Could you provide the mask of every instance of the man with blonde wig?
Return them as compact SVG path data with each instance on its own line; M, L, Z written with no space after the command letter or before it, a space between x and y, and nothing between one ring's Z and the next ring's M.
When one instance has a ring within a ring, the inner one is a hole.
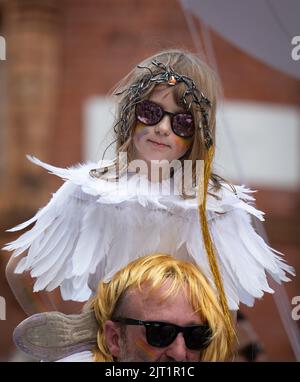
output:
M76 315L67 315L57 312L41 313L30 317L19 324L14 333L15 343L20 349L37 358L48 361L115 361L119 362L130 361L154 362L177 361L228 361L232 355L233 343L229 339L222 310L215 293L206 278L197 266L164 254L155 254L136 259L114 275L110 282L100 282L97 293L86 305L83 313Z

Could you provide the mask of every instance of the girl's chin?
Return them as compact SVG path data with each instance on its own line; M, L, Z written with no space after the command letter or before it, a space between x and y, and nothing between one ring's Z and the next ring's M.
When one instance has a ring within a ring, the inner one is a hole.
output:
M164 156L151 156L153 157L149 157L147 160L147 162L156 161L163 161L167 160L169 162L173 161L169 159Z

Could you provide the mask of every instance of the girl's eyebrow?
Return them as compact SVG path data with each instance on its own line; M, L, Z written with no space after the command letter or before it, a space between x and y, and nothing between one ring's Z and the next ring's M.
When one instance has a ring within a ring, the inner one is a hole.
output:
M149 100L155 103L164 109L164 110L174 114L179 113L186 112L186 110L182 107L181 106L176 104L176 110L172 112L163 106L159 101L155 100L154 100L150 98Z

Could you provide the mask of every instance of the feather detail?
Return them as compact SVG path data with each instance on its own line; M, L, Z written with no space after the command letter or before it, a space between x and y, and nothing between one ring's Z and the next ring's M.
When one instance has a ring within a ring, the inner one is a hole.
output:
M66 181L45 206L32 218L8 231L14 232L24 229L34 223L33 227L17 239L3 247L16 257L28 250L27 256L21 259L16 268L15 273L30 271L35 280L34 291L52 290L60 286L62 297L67 300L86 301L95 291L100 280L108 281L116 271L138 257L157 252L168 253L176 257L198 264L213 285L213 281L204 246L199 223L197 198L184 199L173 193L169 195L170 190L174 191L173 181L164 180L161 185L150 183L146 177L130 174L116 182L93 178L88 173L99 164L87 163L65 169L48 165L33 157L27 159ZM226 184L216 192L211 189L207 199L207 216L213 242L215 246L226 293L230 309L237 310L240 302L252 306L256 297L260 299L264 292L274 293L267 283L267 274L271 275L277 282L288 281L287 274L294 274L293 268L286 264L281 253L270 248L255 231L251 223L251 216L264 220L264 213L253 206L254 200L253 191L243 186L234 186L235 192Z

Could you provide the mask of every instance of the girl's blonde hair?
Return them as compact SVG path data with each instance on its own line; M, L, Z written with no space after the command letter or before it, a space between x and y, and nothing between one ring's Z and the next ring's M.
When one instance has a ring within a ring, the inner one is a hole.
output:
M187 299L195 312L199 314L200 320L206 320L212 331L212 340L209 346L200 354L199 361L226 361L232 354L232 349L228 344L226 330L226 324L221 307L208 281L198 267L191 263L176 259L169 255L159 253L139 258L133 262L129 263L126 267L115 274L111 281L107 283L103 282L99 283L97 294L90 302L90 306L94 311L97 320L99 324L99 329L97 335L97 347L94 351L94 359L99 362L108 361L113 361L113 357L110 353L105 341L104 332L104 323L112 318L117 312L125 297L128 290L135 290L142 291L143 286L147 285L147 293L152 296L164 285L168 286L158 302L163 302L171 296L175 296L179 291L184 290L186 294Z

